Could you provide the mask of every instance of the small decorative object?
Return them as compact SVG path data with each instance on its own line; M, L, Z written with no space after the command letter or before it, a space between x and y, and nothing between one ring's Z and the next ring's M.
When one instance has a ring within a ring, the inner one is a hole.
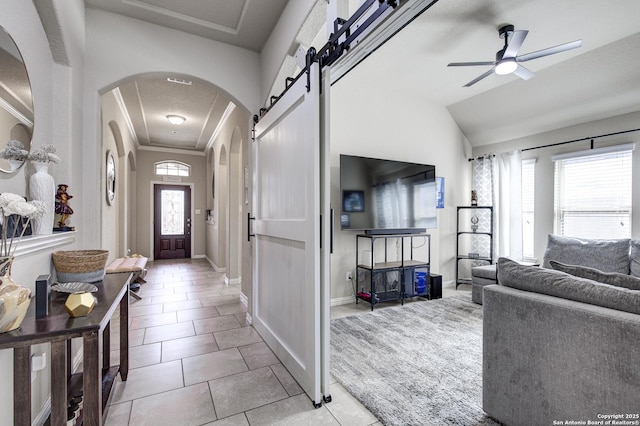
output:
M93 292L95 292L99 289L94 285L89 283L79 282L70 282L66 283L57 283L52 286L50 290L63 293Z
M25 148L21 141L14 140L10 140L7 144L6 148L0 151L0 158L5 159L9 162L10 168L9 172L13 172L19 169L24 163L28 156L28 152Z
M105 272L106 262L109 254L109 250L77 250L75 251L57 251L52 254L53 261L57 274L57 281L61 283L78 282L82 282L91 283L103 280Z
M35 284L36 300L36 313L35 311L36 318L42 318L48 316L49 300L49 282L50 274L44 274L37 277Z
M29 179L30 197L34 200L38 200L43 202L45 206L45 212L43 216L33 222L34 234L38 235L51 234L53 230L55 199L55 185L53 177L48 172L49 163L57 163L61 160L55 153L55 147L49 144L46 144L32 151L28 156L36 171Z
M77 317L86 316L91 313L96 304L96 300L93 295L89 292L81 292L77 293L73 293L69 295L65 303L65 308L68 313L71 317Z
M11 277L11 268L17 247L30 221L43 214L44 206L38 201L29 202L25 201L24 197L10 193L2 193L0 197L0 212L3 226L1 231L0 248L0 332L6 332L14 330L20 327L25 316L30 303L31 289L18 285ZM11 232L8 228L9 216L17 217L19 222L23 225L19 233L19 226L14 226Z
M471 193L471 206L475 206L474 207L478 205L477 191L476 190L472 190Z
M60 184L56 193L55 198L56 199L55 206L55 213L60 215L60 219L58 223L58 227L53 230L60 231L70 231L75 229L68 226L67 227L66 222L70 215L74 213L73 209L68 205L68 200L74 197L67 193L68 185L64 184Z
M109 205L112 205L115 199L116 184L115 182L116 178L115 161L114 157L111 151L107 151L106 166L106 198Z
M475 215L473 215L471 219L471 224L472 222L471 228L473 233L477 232L478 228L479 228L478 224L479 222L479 218Z
M480 257L479 253L471 252L469 253L468 254L468 258L471 259L479 259Z

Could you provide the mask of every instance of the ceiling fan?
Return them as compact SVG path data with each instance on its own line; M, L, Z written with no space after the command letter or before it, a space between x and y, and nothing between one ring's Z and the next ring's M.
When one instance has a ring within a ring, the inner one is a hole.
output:
M524 80L527 80L535 76L535 73L524 67L520 63L577 48L582 45L582 40L578 40L526 54L518 56L518 53L528 33L528 30L519 30L515 31L513 25L504 25L498 30L500 38L504 38L504 47L496 53L496 60L483 62L459 62L449 63L448 66L491 66L493 67L489 70L463 86L469 87L483 79L494 73L501 75L514 74Z

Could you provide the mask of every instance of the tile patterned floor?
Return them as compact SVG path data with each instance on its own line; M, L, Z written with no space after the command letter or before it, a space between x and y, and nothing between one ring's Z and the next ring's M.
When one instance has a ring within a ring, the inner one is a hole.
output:
M240 285L224 285L224 275L213 270L205 260L151 261L146 281L139 293L143 300L130 299L129 339L130 343L129 377L126 382L116 381L107 413L105 426L137 425L171 426L210 425L220 426L243 425L331 425L354 426L380 425L376 418L337 383L332 384L332 402L315 410L306 395L253 328L247 324L245 316L246 308L240 301ZM344 315L367 311L368 307L362 304L341 306L335 315ZM112 361L117 364L119 335L117 324L112 324Z

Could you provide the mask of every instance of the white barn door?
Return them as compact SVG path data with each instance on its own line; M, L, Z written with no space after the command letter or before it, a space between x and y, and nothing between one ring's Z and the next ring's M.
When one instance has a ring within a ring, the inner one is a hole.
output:
M328 250L328 244L323 244L326 227L321 222L328 223L328 209L325 202L329 197L321 194L329 187L324 184L325 172L324 151L326 147L321 139L321 93L318 63L314 63L310 68L310 76L302 75L255 126L253 165L254 220L252 226L254 236L253 249L253 325L317 406L322 402L322 396L328 397L328 332L329 275L325 269L329 262L322 251Z

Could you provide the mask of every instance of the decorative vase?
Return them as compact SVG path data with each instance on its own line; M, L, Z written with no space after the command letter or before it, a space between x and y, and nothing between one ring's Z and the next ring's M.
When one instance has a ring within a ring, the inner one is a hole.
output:
M14 258L12 257L0 257L0 274L1 278L0 289L0 333L12 331L20 327L25 316L30 303L31 293L30 289L21 286L14 282L11 277L11 268Z
M55 203L55 196L56 190L53 177L48 172L49 162L39 162L31 161L37 171L30 178L29 182L30 196L31 200L38 200L43 202L45 206L45 212L43 216L32 221L33 225L33 234L38 235L53 234Z

